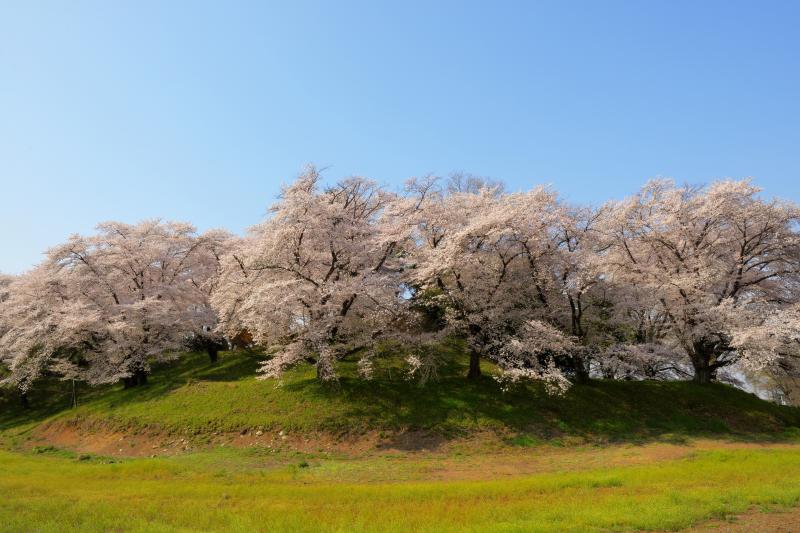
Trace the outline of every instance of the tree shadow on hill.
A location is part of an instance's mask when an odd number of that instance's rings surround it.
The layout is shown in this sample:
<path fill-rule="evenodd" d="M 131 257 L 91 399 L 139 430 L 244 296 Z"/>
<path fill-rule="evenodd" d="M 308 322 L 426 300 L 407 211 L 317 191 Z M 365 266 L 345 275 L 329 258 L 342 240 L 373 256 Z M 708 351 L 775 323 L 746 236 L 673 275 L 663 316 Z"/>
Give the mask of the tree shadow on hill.
<path fill-rule="evenodd" d="M 535 440 L 557 441 L 567 437 L 577 437 L 588 443 L 615 442 L 643 443 L 655 440 L 680 442 L 688 438 L 710 437 L 752 441 L 776 441 L 797 440 L 800 423 L 800 409 L 783 407 L 765 402 L 748 393 L 723 385 L 701 386 L 686 382 L 628 382 L 600 381 L 574 386 L 563 396 L 549 396 L 540 386 L 528 385 L 504 393 L 493 379 L 487 376 L 475 381 L 453 376 L 421 387 L 410 381 L 375 380 L 368 382 L 343 377 L 337 388 L 325 387 L 311 380 L 299 381 L 285 386 L 299 395 L 323 401 L 341 401 L 345 406 L 345 413 L 324 422 L 334 432 L 354 425 L 352 421 L 359 420 L 365 429 L 378 428 L 391 431 L 393 440 L 386 445 L 399 449 L 433 449 L 448 439 L 465 435 L 476 430 L 530 436 Z"/>
<path fill-rule="evenodd" d="M 564 396 L 549 396 L 539 384 L 525 384 L 504 393 L 490 374 L 476 380 L 465 380 L 465 359 L 457 346 L 439 369 L 439 379 L 421 386 L 415 381 L 407 380 L 403 357 L 387 358 L 371 382 L 356 378 L 356 361 L 342 361 L 340 379 L 336 387 L 322 385 L 312 377 L 313 369 L 305 366 L 287 373 L 280 401 L 290 405 L 287 409 L 311 410 L 315 418 L 312 428 L 336 434 L 359 434 L 374 430 L 385 432 L 385 447 L 397 449 L 435 449 L 448 440 L 478 431 L 492 431 L 516 443 L 552 441 L 574 437 L 590 443 L 603 442 L 642 443 L 658 439 L 679 442 L 685 438 L 710 437 L 757 441 L 800 439 L 800 409 L 774 405 L 726 385 L 703 386 L 688 382 L 646 382 L 597 381 L 573 386 Z M 179 388 L 206 382 L 234 382 L 254 378 L 264 355 L 253 352 L 222 352 L 217 364 L 212 364 L 205 354 L 191 353 L 170 364 L 155 365 L 148 384 L 126 390 L 119 385 L 91 388 L 81 384 L 78 388 L 79 410 L 74 418 L 113 415 L 114 408 L 160 399 Z M 0 394 L 0 430 L 30 428 L 49 417 L 70 412 L 70 383 L 56 380 L 43 380 L 30 395 L 32 409 L 21 409 L 18 398 Z"/>
<path fill-rule="evenodd" d="M 0 432 L 18 427 L 37 423 L 71 407 L 71 385 L 64 382 L 47 380 L 36 390 L 29 393 L 29 407 L 23 407 L 16 392 L 8 389 L 0 389 Z"/>
<path fill-rule="evenodd" d="M 263 357 L 259 352 L 220 352 L 218 363 L 211 363 L 204 353 L 189 353 L 177 361 L 153 365 L 147 384 L 126 389 L 120 383 L 93 387 L 82 383 L 76 383 L 79 408 L 87 406 L 92 410 L 109 410 L 121 405 L 152 401 L 188 384 L 205 381 L 218 382 L 233 382 L 254 377 Z M 40 380 L 28 395 L 30 407 L 24 408 L 12 391 L 0 389 L 0 431 L 40 423 L 58 414 L 72 411 L 72 383 L 54 378 Z"/>
<path fill-rule="evenodd" d="M 98 398 L 93 404 L 97 406 L 112 408 L 123 404 L 150 401 L 166 395 L 179 388 L 198 382 L 232 382 L 254 377 L 262 356 L 258 354 L 247 352 L 220 352 L 217 363 L 211 363 L 203 353 L 191 353 L 175 362 L 153 365 L 147 385 L 124 389 L 118 384 L 113 387 L 120 389 L 114 394 L 98 394 Z"/>
<path fill-rule="evenodd" d="M 211 363 L 207 361 L 200 366 L 190 366 L 183 375 L 188 379 L 219 382 L 232 382 L 255 377 L 264 357 L 261 353 L 254 352 L 220 352 L 218 363 Z"/>

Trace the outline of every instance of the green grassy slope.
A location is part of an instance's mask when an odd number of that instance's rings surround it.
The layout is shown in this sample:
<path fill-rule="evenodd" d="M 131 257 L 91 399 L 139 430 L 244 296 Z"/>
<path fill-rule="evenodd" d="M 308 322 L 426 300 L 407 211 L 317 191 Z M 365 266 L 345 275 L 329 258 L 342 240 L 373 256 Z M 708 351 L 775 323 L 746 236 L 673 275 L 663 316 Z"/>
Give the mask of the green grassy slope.
<path fill-rule="evenodd" d="M 116 430 L 152 430 L 199 434 L 256 428 L 355 435 L 371 430 L 392 432 L 413 429 L 434 431 L 446 436 L 458 436 L 477 431 L 495 431 L 516 437 L 521 444 L 530 440 L 578 437 L 593 441 L 646 439 L 667 434 L 691 436 L 712 435 L 776 438 L 795 432 L 800 424 L 800 409 L 777 406 L 725 385 L 700 386 L 685 382 L 621 382 L 601 381 L 575 386 L 563 397 L 550 397 L 537 385 L 527 385 L 503 394 L 491 376 L 492 368 L 485 368 L 487 375 L 473 383 L 464 378 L 466 360 L 456 345 L 442 351 L 446 361 L 437 381 L 423 386 L 405 379 L 399 358 L 385 359 L 377 369 L 375 380 L 367 382 L 355 378 L 355 361 L 344 361 L 338 388 L 317 384 L 311 367 L 301 367 L 288 372 L 280 386 L 273 380 L 256 380 L 256 369 L 261 356 L 244 352 L 224 352 L 218 364 L 212 366 L 203 354 L 190 354 L 175 364 L 155 369 L 148 386 L 127 390 L 117 386 L 92 389 L 79 387 L 79 409 L 69 409 L 69 385 L 62 382 L 47 382 L 31 396 L 32 410 L 20 410 L 15 398 L 0 398 L 0 430 L 25 428 L 48 419 L 93 424 Z"/>

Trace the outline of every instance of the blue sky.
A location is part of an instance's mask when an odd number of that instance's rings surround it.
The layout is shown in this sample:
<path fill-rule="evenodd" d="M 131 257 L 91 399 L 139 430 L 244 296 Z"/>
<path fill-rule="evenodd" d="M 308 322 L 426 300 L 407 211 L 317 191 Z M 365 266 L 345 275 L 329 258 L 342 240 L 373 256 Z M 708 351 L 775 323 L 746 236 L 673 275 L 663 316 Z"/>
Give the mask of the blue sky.
<path fill-rule="evenodd" d="M 151 217 L 192 221 L 201 229 L 224 227 L 238 232 L 262 218 L 282 183 L 293 178 L 307 161 L 326 167 L 330 180 L 358 173 L 395 187 L 409 176 L 464 171 L 504 180 L 513 190 L 550 182 L 569 200 L 594 203 L 628 194 L 649 178 L 662 175 L 697 184 L 721 177 L 753 176 L 769 195 L 800 199 L 800 1 L 479 2 L 163 2 L 7 2 L 0 2 L 0 271 L 21 272 L 40 260 L 42 251 L 76 232 L 89 232 L 98 221 L 114 219 L 132 222 Z"/>

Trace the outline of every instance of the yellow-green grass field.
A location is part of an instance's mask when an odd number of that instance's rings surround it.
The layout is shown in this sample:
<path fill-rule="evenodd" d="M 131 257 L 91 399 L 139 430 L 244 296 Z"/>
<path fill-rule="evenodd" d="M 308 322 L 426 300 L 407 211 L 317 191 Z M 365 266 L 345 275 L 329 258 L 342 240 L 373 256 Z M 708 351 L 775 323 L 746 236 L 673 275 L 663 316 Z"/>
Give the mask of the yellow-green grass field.
<path fill-rule="evenodd" d="M 475 462 L 466 478 L 425 480 L 430 472 L 420 471 L 414 457 L 361 459 L 349 461 L 313 459 L 300 463 L 258 462 L 251 452 L 202 453 L 168 458 L 124 460 L 110 464 L 102 458 L 72 457 L 62 453 L 23 454 L 0 451 L 0 530 L 7 531 L 474 531 L 594 531 L 675 530 L 703 520 L 740 513 L 755 505 L 770 509 L 794 505 L 800 500 L 800 447 L 727 445 L 717 450 L 687 446 L 686 454 L 663 453 L 680 445 L 653 444 L 638 453 L 653 454 L 647 461 L 618 462 L 612 467 L 580 467 L 585 450 L 560 450 L 552 466 L 534 474 L 492 476 L 492 462 L 510 460 L 507 455 L 462 459 Z M 385 469 L 400 474 L 404 481 L 377 480 Z M 533 448 L 524 451 L 532 456 L 553 452 Z M 230 467 L 240 454 L 240 467 Z M 472 475 L 484 468 L 486 476 Z"/>

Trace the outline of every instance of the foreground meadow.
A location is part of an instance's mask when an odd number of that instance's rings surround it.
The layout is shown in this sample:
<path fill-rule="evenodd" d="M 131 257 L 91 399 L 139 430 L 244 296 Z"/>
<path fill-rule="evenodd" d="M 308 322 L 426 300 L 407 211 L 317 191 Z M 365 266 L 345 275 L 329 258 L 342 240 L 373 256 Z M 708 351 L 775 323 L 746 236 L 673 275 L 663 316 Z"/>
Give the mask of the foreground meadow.
<path fill-rule="evenodd" d="M 78 390 L 79 408 L 69 408 L 70 387 L 61 381 L 46 382 L 31 399 L 31 409 L 20 409 L 9 395 L 0 400 L 0 531 L 594 531 L 677 530 L 746 512 L 779 511 L 800 503 L 800 410 L 777 406 L 724 385 L 702 386 L 684 382 L 594 382 L 573 387 L 564 397 L 552 398 L 533 385 L 501 394 L 488 366 L 484 379 L 467 382 L 463 377 L 467 361 L 456 344 L 442 351 L 448 359 L 435 386 L 424 386 L 398 377 L 399 370 L 389 358 L 371 383 L 348 378 L 356 362 L 343 361 L 343 378 L 335 390 L 316 383 L 312 369 L 300 368 L 286 375 L 282 386 L 255 379 L 253 370 L 262 356 L 246 352 L 227 352 L 213 365 L 201 354 L 187 355 L 179 364 L 156 369 L 148 385 L 127 391 L 118 386 Z"/>
<path fill-rule="evenodd" d="M 192 531 L 215 530 L 242 531 L 594 531 L 677 530 L 702 521 L 744 512 L 755 506 L 771 511 L 796 504 L 800 499 L 800 445 L 754 445 L 705 441 L 691 444 L 658 444 L 567 450 L 544 447 L 485 456 L 416 457 L 412 455 L 389 455 L 358 459 L 272 456 L 264 449 L 218 451 L 162 458 L 124 460 L 72 455 L 62 452 L 0 453 L 0 531 Z M 510 462 L 523 465 L 529 460 L 537 472 L 522 474 L 496 472 Z M 593 454 L 610 465 L 598 467 Z"/>

